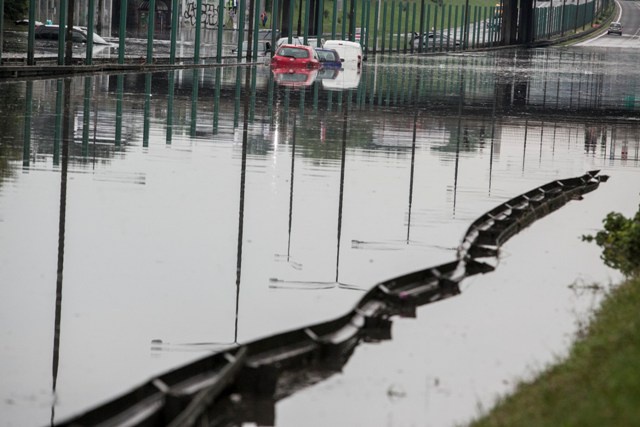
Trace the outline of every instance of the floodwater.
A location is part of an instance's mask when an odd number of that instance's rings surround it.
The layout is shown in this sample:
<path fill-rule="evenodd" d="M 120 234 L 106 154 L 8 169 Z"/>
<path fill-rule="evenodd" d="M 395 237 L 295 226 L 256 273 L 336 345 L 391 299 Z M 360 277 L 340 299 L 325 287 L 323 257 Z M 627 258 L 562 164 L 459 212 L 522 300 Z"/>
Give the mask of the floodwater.
<path fill-rule="evenodd" d="M 44 425 L 61 421 L 167 370 L 228 346 L 339 316 L 353 307 L 365 290 L 388 278 L 455 259 L 455 250 L 470 223 L 487 210 L 538 185 L 600 169 L 612 178 L 582 200 L 574 201 L 514 237 L 503 247 L 497 271 L 462 282 L 460 296 L 419 308 L 417 318 L 395 319 L 390 342 L 360 344 L 343 370 L 274 404 L 261 425 L 446 426 L 465 422 L 511 387 L 562 354 L 603 294 L 605 289 L 621 279 L 618 273 L 603 266 L 596 245 L 581 242 L 580 236 L 597 230 L 608 211 L 633 215 L 640 200 L 640 106 L 637 74 L 638 52 L 588 49 L 539 49 L 411 58 L 370 57 L 361 71 L 272 75 L 267 68 L 213 68 L 150 74 L 102 75 L 61 80 L 0 82 L 0 343 L 0 423 L 4 426 Z"/>

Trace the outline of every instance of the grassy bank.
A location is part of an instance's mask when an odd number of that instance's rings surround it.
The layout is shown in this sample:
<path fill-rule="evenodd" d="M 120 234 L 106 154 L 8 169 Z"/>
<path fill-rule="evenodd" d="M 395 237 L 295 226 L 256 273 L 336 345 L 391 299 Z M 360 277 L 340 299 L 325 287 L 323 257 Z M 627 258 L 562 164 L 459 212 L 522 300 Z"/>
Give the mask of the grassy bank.
<path fill-rule="evenodd" d="M 487 416 L 474 422 L 472 426 L 633 426 L 640 426 L 640 275 L 636 275 L 612 291 L 594 315 L 592 322 L 570 351 L 568 358 L 563 362 L 551 367 L 531 383 L 521 384 L 514 394 L 502 400 Z"/>

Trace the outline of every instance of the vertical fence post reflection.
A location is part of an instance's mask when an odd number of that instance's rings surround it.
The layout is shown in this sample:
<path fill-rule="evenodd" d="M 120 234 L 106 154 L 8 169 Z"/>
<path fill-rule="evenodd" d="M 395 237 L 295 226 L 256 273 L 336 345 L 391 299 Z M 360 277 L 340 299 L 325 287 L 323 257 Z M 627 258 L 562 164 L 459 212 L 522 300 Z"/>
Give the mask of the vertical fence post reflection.
<path fill-rule="evenodd" d="M 154 36 L 155 14 L 155 0 L 149 0 L 149 7 L 148 18 L 147 47 L 147 54 L 146 63 L 149 64 L 153 63 L 153 58 Z"/>
<path fill-rule="evenodd" d="M 26 84 L 25 109 L 24 127 L 23 138 L 23 166 L 28 167 L 30 163 L 31 130 L 33 95 L 33 81 L 27 81 Z"/>
<path fill-rule="evenodd" d="M 56 83 L 56 103 L 55 124 L 54 133 L 53 164 L 57 166 L 60 161 L 60 144 L 62 136 L 62 123 L 63 115 L 62 111 L 64 98 L 63 87 L 63 79 L 58 79 Z"/>
<path fill-rule="evenodd" d="M 59 356 L 61 328 L 62 294 L 65 240 L 66 220 L 66 204 L 69 145 L 73 135 L 70 124 L 72 120 L 71 111 L 71 79 L 65 79 L 64 98 L 64 103 L 62 147 L 62 163 L 60 185 L 59 222 L 56 281 L 55 313 L 54 322 L 54 333 L 52 363 L 52 395 L 56 396 L 57 380 L 59 365 Z M 55 404 L 52 404 L 50 424 L 54 426 L 55 414 Z"/>
<path fill-rule="evenodd" d="M 143 138 L 143 147 L 148 147 L 149 143 L 150 121 L 150 110 L 151 96 L 152 76 L 151 72 L 150 73 L 145 74 L 145 92 L 144 115 Z"/>
<path fill-rule="evenodd" d="M 192 93 L 191 106 L 190 135 L 192 138 L 196 137 L 197 121 L 197 109 L 199 90 L 199 77 L 200 69 L 192 69 Z"/>
<path fill-rule="evenodd" d="M 250 95 L 249 118 L 250 122 L 253 122 L 255 117 L 256 93 L 257 77 L 257 67 L 253 66 L 248 70 L 246 70 L 251 72 L 251 80 Z M 254 14 L 259 17 L 259 14 Z"/>
<path fill-rule="evenodd" d="M 274 93 L 274 87 L 275 85 L 273 72 L 269 71 L 269 75 L 267 95 L 268 96 L 267 103 L 267 115 L 270 120 L 270 124 L 274 123 L 273 113 Z"/>
<path fill-rule="evenodd" d="M 339 283 L 339 266 L 341 239 L 343 203 L 344 197 L 345 168 L 346 166 L 346 145 L 348 132 L 347 124 L 348 126 L 349 108 L 348 102 L 344 109 L 343 120 L 343 126 L 341 152 L 341 163 L 340 176 L 339 197 L 338 218 L 337 233 L 336 264 L 335 282 Z"/>
<path fill-rule="evenodd" d="M 82 155 L 85 159 L 88 155 L 88 144 L 90 125 L 91 97 L 91 93 L 92 77 L 85 77 L 84 80 L 83 114 L 82 127 Z"/>
<path fill-rule="evenodd" d="M 124 82 L 124 77 L 121 73 L 117 77 L 117 90 L 116 113 L 115 136 L 115 144 L 117 148 L 121 145 L 122 135 L 122 106 L 123 102 Z"/>
<path fill-rule="evenodd" d="M 219 128 L 219 106 L 220 102 L 221 82 L 221 74 L 222 70 L 221 67 L 216 67 L 215 72 L 215 86 L 214 99 L 213 122 L 213 134 L 217 135 Z"/>
<path fill-rule="evenodd" d="M 290 185 L 289 210 L 288 225 L 288 232 L 287 255 L 287 261 L 290 262 L 290 255 L 292 223 L 293 199 L 294 192 L 295 164 L 296 149 L 297 123 L 295 115 L 294 117 L 292 144 L 291 162 Z"/>
<path fill-rule="evenodd" d="M 166 144 L 169 145 L 172 143 L 173 125 L 173 110 L 174 98 L 175 86 L 174 71 L 168 71 L 168 96 L 167 107 L 166 130 Z"/>

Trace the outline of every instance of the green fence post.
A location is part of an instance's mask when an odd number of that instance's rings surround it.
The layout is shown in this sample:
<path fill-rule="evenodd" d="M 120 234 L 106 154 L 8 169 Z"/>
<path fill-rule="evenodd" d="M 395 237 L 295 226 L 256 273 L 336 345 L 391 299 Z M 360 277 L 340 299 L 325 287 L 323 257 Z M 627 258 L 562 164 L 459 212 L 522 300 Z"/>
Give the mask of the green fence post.
<path fill-rule="evenodd" d="M 404 3 L 405 12 L 404 39 L 404 53 L 407 53 L 407 49 L 409 33 L 409 13 L 410 11 L 408 2 Z"/>
<path fill-rule="evenodd" d="M 307 44 L 308 40 L 308 36 L 310 21 L 310 0 L 304 0 L 305 2 L 305 15 L 303 31 L 303 41 L 305 45 Z"/>
<path fill-rule="evenodd" d="M 433 24 L 431 28 L 431 30 L 433 34 L 433 42 L 432 49 L 435 53 L 436 49 L 436 35 L 438 31 L 437 25 L 438 21 L 438 4 L 434 5 L 434 13 Z"/>
<path fill-rule="evenodd" d="M 420 53 L 422 52 L 424 32 L 424 27 L 425 21 L 424 23 L 425 13 L 425 0 L 421 0 L 420 18 L 419 25 L 418 46 L 418 52 Z"/>
<path fill-rule="evenodd" d="M 172 0 L 171 19 L 171 25 L 170 56 L 169 60 L 170 64 L 175 64 L 176 45 L 177 41 L 178 22 L 178 11 L 179 5 L 178 0 Z"/>
<path fill-rule="evenodd" d="M 453 28 L 455 29 L 453 38 L 454 42 L 454 50 L 459 50 L 455 47 L 457 42 L 460 38 L 460 49 L 464 48 L 463 47 L 461 41 L 462 37 L 458 38 L 458 13 L 459 9 L 457 4 L 454 10 L 454 21 Z"/>
<path fill-rule="evenodd" d="M 238 61 L 242 60 L 243 52 L 242 46 L 243 47 L 245 27 L 246 5 L 246 0 L 239 0 L 238 11 L 239 16 L 238 21 L 237 59 Z"/>
<path fill-rule="evenodd" d="M 348 16 L 347 13 L 347 0 L 343 0 L 342 7 L 342 21 L 341 36 L 340 40 L 347 40 L 346 35 L 346 24 Z"/>
<path fill-rule="evenodd" d="M 85 65 L 92 65 L 93 43 L 94 24 L 95 16 L 95 0 L 88 0 L 87 25 L 87 35 L 86 48 Z"/>
<path fill-rule="evenodd" d="M 447 50 L 455 50 L 455 38 L 453 46 L 450 46 L 451 34 L 451 27 L 452 9 L 452 5 L 450 4 L 448 5 L 447 28 Z"/>
<path fill-rule="evenodd" d="M 332 18 L 331 31 L 331 39 L 334 40 L 336 39 L 337 21 L 338 19 L 337 0 L 333 0 Z"/>
<path fill-rule="evenodd" d="M 295 7 L 295 5 L 294 0 L 289 0 L 289 4 L 288 23 L 288 43 L 292 43 L 293 31 L 293 18 Z M 282 0 L 285 1 L 287 0 Z"/>
<path fill-rule="evenodd" d="M 27 41 L 27 65 L 34 65 L 35 63 L 34 57 L 35 41 L 35 14 L 36 4 L 35 0 L 29 0 L 28 20 L 29 20 L 28 26 Z"/>
<path fill-rule="evenodd" d="M 379 19 L 380 15 L 379 14 L 380 10 L 379 9 L 380 3 L 376 2 L 375 6 L 374 15 L 374 20 L 373 27 L 374 25 L 373 42 L 373 50 L 374 56 L 377 52 L 378 46 L 378 39 Z"/>
<path fill-rule="evenodd" d="M 396 50 L 399 54 L 400 50 L 400 38 L 402 31 L 402 20 L 403 4 L 402 0 L 400 0 L 398 6 L 398 27 L 396 41 Z"/>
<path fill-rule="evenodd" d="M 120 6 L 119 36 L 118 61 L 119 64 L 124 64 L 125 54 L 126 25 L 127 15 L 127 0 L 122 0 Z"/>
<path fill-rule="evenodd" d="M 67 1 L 68 0 L 60 0 L 60 8 L 59 19 L 58 26 L 59 24 L 58 33 L 58 65 L 64 65 L 65 48 L 66 32 Z"/>
<path fill-rule="evenodd" d="M 225 19 L 225 13 L 224 0 L 219 0 L 218 11 L 217 31 L 216 50 L 216 62 L 220 63 L 222 59 L 222 53 L 223 31 Z M 275 35 L 272 30 L 272 46 L 276 45 L 275 44 Z M 274 13 L 272 13 L 272 26 L 277 17 Z M 274 0 L 274 5 L 277 5 L 278 0 Z"/>
<path fill-rule="evenodd" d="M 256 8 L 259 7 L 259 0 L 255 6 L 254 4 L 255 9 L 253 13 L 254 15 L 253 35 L 252 42 L 252 58 L 253 62 L 257 62 L 258 52 L 258 47 L 259 31 L 260 17 L 261 13 Z"/>
<path fill-rule="evenodd" d="M 155 14 L 155 0 L 149 0 L 148 26 L 147 39 L 147 54 L 146 63 L 150 65 L 153 61 L 153 50 L 154 36 Z"/>
<path fill-rule="evenodd" d="M 387 10 L 387 1 L 385 0 L 383 5 L 382 24 L 381 45 L 381 53 L 383 53 L 384 55 L 385 49 L 386 32 Z"/>
<path fill-rule="evenodd" d="M 318 17 L 317 32 L 316 36 L 317 40 L 317 45 L 318 47 L 322 47 L 321 40 L 324 34 L 324 0 L 318 0 L 319 2 L 319 10 Z"/>
<path fill-rule="evenodd" d="M 369 50 L 370 41 L 369 43 L 370 37 L 370 32 L 371 24 L 370 26 L 371 10 L 371 2 L 367 0 L 364 4 L 366 8 L 364 28 L 364 54 L 366 58 Z"/>
<path fill-rule="evenodd" d="M 429 3 L 426 8 L 425 27 L 425 32 L 427 35 L 426 40 L 424 40 L 425 49 L 424 50 L 425 52 L 429 52 L 429 45 L 430 47 L 429 39 L 429 35 L 431 31 L 431 6 Z M 422 40 L 421 39 L 421 44 L 423 44 Z"/>
<path fill-rule="evenodd" d="M 390 54 L 392 52 L 393 44 L 394 21 L 395 19 L 395 0 L 391 0 L 391 13 L 390 20 L 389 41 L 389 50 Z"/>
<path fill-rule="evenodd" d="M 414 2 L 412 6 L 412 15 L 411 34 L 411 38 L 409 39 L 410 43 L 410 52 L 413 53 L 414 51 L 414 44 L 413 40 L 416 32 L 416 22 L 417 4 Z"/>
<path fill-rule="evenodd" d="M 3 44 L 4 22 L 4 0 L 0 0 L 0 66 L 2 63 L 2 53 L 4 44 Z"/>

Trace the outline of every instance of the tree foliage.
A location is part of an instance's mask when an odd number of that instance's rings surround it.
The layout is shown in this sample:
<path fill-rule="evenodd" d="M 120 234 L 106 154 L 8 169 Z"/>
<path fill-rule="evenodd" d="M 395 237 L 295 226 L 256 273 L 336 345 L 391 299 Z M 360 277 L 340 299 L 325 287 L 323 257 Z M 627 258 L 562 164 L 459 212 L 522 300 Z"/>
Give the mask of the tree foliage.
<path fill-rule="evenodd" d="M 4 9 L 5 19 L 12 21 L 18 20 L 26 17 L 28 9 L 28 0 L 4 0 Z"/>
<path fill-rule="evenodd" d="M 586 235 L 582 237 L 584 241 L 595 241 L 603 250 L 601 257 L 607 266 L 617 269 L 623 273 L 627 277 L 640 273 L 640 208 L 633 218 L 627 218 L 620 213 L 612 212 L 607 215 L 603 221 L 604 229 L 594 235 Z"/>

